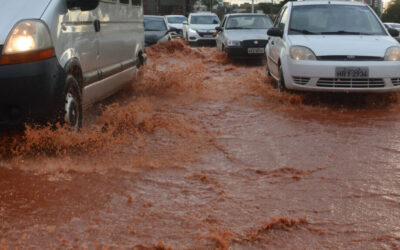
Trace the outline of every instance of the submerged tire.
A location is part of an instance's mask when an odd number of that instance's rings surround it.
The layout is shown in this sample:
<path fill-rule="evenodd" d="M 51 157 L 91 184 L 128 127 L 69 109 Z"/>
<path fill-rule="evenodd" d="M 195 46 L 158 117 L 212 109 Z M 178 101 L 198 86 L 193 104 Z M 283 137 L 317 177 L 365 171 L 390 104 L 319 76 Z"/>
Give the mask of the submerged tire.
<path fill-rule="evenodd" d="M 65 125 L 73 131 L 77 132 L 81 129 L 82 125 L 82 105 L 81 90 L 79 86 L 78 82 L 73 75 L 68 75 L 66 79 L 65 86 L 62 97 L 63 105 L 60 112 L 59 121 L 61 125 Z"/>
<path fill-rule="evenodd" d="M 279 92 L 286 92 L 287 90 L 285 83 L 284 75 L 283 72 L 282 65 L 279 66 L 279 71 L 280 77 L 278 81 L 277 82 L 277 88 Z"/>

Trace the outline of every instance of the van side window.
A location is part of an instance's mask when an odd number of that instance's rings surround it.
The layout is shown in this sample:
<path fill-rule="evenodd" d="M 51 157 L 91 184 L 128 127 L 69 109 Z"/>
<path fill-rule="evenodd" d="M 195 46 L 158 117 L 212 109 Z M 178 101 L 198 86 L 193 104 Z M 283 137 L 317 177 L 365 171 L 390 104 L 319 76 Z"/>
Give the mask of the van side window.
<path fill-rule="evenodd" d="M 101 0 L 101 2 L 109 3 L 116 4 L 117 2 L 117 0 Z"/>
<path fill-rule="evenodd" d="M 125 4 L 129 4 L 129 0 L 120 0 L 120 3 Z"/>
<path fill-rule="evenodd" d="M 141 6 L 142 4 L 141 5 L 141 0 L 132 0 L 132 5 L 135 6 Z"/>

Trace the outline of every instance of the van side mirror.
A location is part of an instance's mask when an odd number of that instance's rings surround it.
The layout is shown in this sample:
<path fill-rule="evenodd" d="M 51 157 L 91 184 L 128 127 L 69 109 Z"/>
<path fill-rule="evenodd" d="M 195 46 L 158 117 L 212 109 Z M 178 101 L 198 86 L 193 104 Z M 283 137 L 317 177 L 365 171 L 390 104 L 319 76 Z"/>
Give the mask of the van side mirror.
<path fill-rule="evenodd" d="M 99 0 L 66 0 L 68 9 L 72 9 L 77 8 L 81 9 L 81 11 L 88 11 L 93 10 L 97 8 L 99 4 Z"/>
<path fill-rule="evenodd" d="M 399 35 L 399 31 L 395 29 L 391 28 L 388 28 L 388 30 L 389 34 L 393 37 L 398 37 Z"/>
<path fill-rule="evenodd" d="M 281 37 L 282 39 L 283 35 L 283 31 L 279 28 L 270 28 L 267 33 L 268 36 L 275 37 Z"/>
<path fill-rule="evenodd" d="M 188 21 L 184 21 L 183 24 L 184 25 L 188 25 Z"/>
<path fill-rule="evenodd" d="M 176 32 L 175 33 L 179 32 L 179 30 L 175 28 L 171 28 L 167 31 L 167 34 L 170 33 Z"/>
<path fill-rule="evenodd" d="M 221 32 L 223 31 L 223 28 L 218 26 L 218 27 L 215 28 L 216 31 Z"/>

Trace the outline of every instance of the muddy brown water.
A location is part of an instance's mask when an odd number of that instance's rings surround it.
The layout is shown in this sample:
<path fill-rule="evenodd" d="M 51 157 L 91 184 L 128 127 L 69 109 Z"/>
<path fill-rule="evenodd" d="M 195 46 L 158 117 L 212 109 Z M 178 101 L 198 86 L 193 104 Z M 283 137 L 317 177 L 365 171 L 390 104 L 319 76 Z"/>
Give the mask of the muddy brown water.
<path fill-rule="evenodd" d="M 335 95 L 279 93 L 272 87 L 263 66 L 247 65 L 242 62 L 232 62 L 213 48 L 191 48 L 178 41 L 156 46 L 149 50 L 149 64 L 143 69 L 141 78 L 115 97 L 89 110 L 84 130 L 78 136 L 62 129 L 28 128 L 24 134 L 3 134 L 0 140 L 0 249 L 94 248 L 129 249 L 344 249 L 400 249 L 400 104 L 396 95 Z"/>

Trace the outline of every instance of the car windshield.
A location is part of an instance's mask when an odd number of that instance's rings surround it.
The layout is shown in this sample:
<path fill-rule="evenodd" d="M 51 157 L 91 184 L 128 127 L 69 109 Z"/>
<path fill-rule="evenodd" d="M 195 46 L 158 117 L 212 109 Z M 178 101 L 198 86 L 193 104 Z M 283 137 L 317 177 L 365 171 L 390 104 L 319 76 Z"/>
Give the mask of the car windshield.
<path fill-rule="evenodd" d="M 144 23 L 145 31 L 166 31 L 167 29 L 166 25 L 164 21 L 164 19 L 160 18 L 145 18 Z"/>
<path fill-rule="evenodd" d="M 217 16 L 211 15 L 205 15 L 203 16 L 192 16 L 190 20 L 190 23 L 193 24 L 198 24 L 209 25 L 213 24 L 217 25 L 219 24 L 219 20 Z"/>
<path fill-rule="evenodd" d="M 226 25 L 226 29 L 268 29 L 272 27 L 273 26 L 271 21 L 269 17 L 265 16 L 261 16 L 260 15 L 256 16 L 233 16 L 229 18 Z"/>
<path fill-rule="evenodd" d="M 167 17 L 167 19 L 168 23 L 175 24 L 181 24 L 186 21 L 187 21 L 187 18 L 183 16 L 179 16 L 175 17 Z"/>
<path fill-rule="evenodd" d="M 333 5 L 311 5 L 297 6 L 293 7 L 292 12 L 289 31 L 289 34 L 297 34 L 316 35 L 320 34 L 327 35 L 386 35 L 380 23 L 376 17 L 367 6 L 339 5 Z"/>
<path fill-rule="evenodd" d="M 393 28 L 398 29 L 400 29 L 400 24 L 391 24 L 390 26 Z"/>

